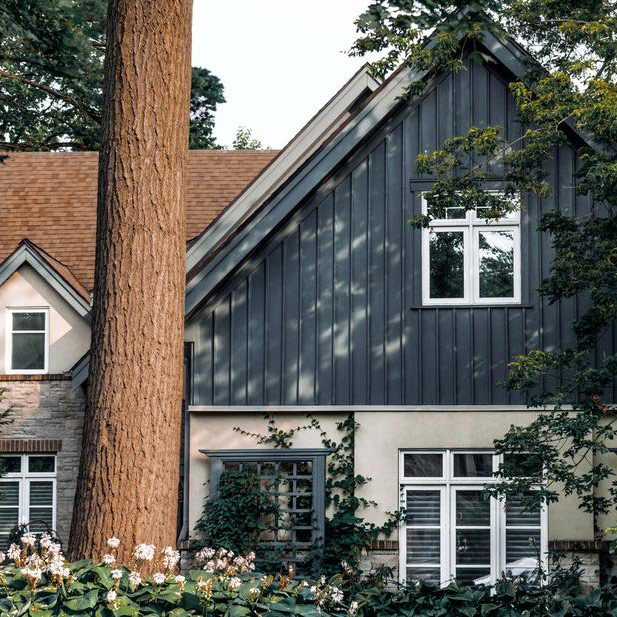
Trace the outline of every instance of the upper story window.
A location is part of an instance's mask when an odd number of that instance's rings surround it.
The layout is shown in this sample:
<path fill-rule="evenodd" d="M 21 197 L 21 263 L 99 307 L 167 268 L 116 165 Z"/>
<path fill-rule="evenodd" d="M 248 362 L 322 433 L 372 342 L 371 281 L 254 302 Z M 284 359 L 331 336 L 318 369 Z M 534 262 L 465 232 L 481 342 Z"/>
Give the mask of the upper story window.
<path fill-rule="evenodd" d="M 480 207 L 469 211 L 462 208 L 446 208 L 433 219 L 429 228 L 423 230 L 422 271 L 423 305 L 506 304 L 519 303 L 521 298 L 520 212 L 516 210 L 497 220 L 487 218 Z M 427 214 L 427 202 L 422 197 L 422 213 Z"/>
<path fill-rule="evenodd" d="M 498 470 L 502 458 L 489 451 L 471 451 L 440 450 L 401 452 L 400 467 L 401 506 L 405 508 L 405 521 L 401 528 L 400 545 L 400 577 L 402 582 L 409 583 L 421 579 L 435 581 L 444 585 L 454 579 L 464 584 L 493 584 L 504 572 L 514 576 L 525 575 L 532 580 L 537 579 L 541 566 L 545 567 L 548 547 L 547 534 L 547 508 L 531 508 L 516 496 L 504 501 L 485 497 L 484 489 L 487 484 L 494 481 L 494 472 Z M 505 459 L 506 469 L 511 463 L 520 466 L 521 461 Z"/>
<path fill-rule="evenodd" d="M 6 367 L 7 373 L 33 374 L 44 373 L 48 372 L 49 354 L 49 310 L 45 308 L 7 309 L 6 346 Z"/>

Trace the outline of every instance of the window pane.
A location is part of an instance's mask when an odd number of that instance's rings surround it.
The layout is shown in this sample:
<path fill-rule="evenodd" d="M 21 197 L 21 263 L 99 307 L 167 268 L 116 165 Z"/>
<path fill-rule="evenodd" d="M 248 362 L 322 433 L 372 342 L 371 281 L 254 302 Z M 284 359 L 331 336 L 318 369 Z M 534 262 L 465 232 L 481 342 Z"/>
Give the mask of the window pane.
<path fill-rule="evenodd" d="M 492 468 L 493 458 L 492 454 L 486 453 L 472 454 L 464 453 L 458 454 L 454 453 L 454 477 L 492 477 Z"/>
<path fill-rule="evenodd" d="M 485 496 L 482 490 L 461 490 L 456 492 L 456 526 L 490 526 L 490 501 Z"/>
<path fill-rule="evenodd" d="M 490 564 L 490 529 L 458 529 L 456 532 L 456 562 L 463 565 L 468 564 L 473 565 L 478 564 Z"/>
<path fill-rule="evenodd" d="M 514 296 L 514 233 L 510 231 L 488 231 L 479 233 L 479 262 L 480 298 L 510 298 Z"/>
<path fill-rule="evenodd" d="M 13 331 L 19 331 L 30 330 L 41 331 L 45 331 L 45 322 L 46 314 L 41 312 L 25 312 L 21 313 L 13 313 Z"/>
<path fill-rule="evenodd" d="M 443 477 L 443 463 L 442 465 L 443 455 L 440 453 L 431 453 L 427 454 L 419 453 L 406 453 L 404 456 L 404 477 Z"/>
<path fill-rule="evenodd" d="M 19 504 L 19 484 L 18 480 L 13 482 L 0 482 L 0 506 L 15 506 Z"/>
<path fill-rule="evenodd" d="M 440 582 L 440 568 L 434 567 L 407 567 L 407 582 L 410 583 L 419 580 Z"/>
<path fill-rule="evenodd" d="M 55 470 L 55 456 L 28 456 L 28 471 L 31 473 L 53 473 Z"/>
<path fill-rule="evenodd" d="M 0 507 L 0 549 L 5 550 L 8 546 L 9 542 L 8 541 L 9 535 L 12 529 L 18 525 L 19 521 L 19 509 L 15 507 L 8 508 L 4 507 Z"/>
<path fill-rule="evenodd" d="M 2 456 L 0 459 L 3 470 L 3 473 L 19 473 L 21 470 L 21 456 Z"/>
<path fill-rule="evenodd" d="M 408 525 L 429 525 L 440 526 L 440 514 L 441 498 L 439 490 L 416 491 L 407 491 L 406 514 L 406 521 Z"/>
<path fill-rule="evenodd" d="M 49 481 L 30 481 L 30 506 L 49 506 L 53 505 L 53 483 Z"/>
<path fill-rule="evenodd" d="M 12 343 L 12 353 L 11 366 L 12 370 L 42 370 L 46 367 L 44 366 L 45 352 L 45 334 L 31 333 L 14 333 Z"/>
<path fill-rule="evenodd" d="M 421 529 L 407 528 L 407 563 L 431 563 L 440 564 L 440 529 Z"/>
<path fill-rule="evenodd" d="M 541 518 L 541 511 L 539 507 L 530 507 L 525 501 L 524 497 L 509 497 L 506 503 L 506 526 L 540 526 Z"/>
<path fill-rule="evenodd" d="M 456 568 L 456 580 L 463 585 L 469 585 L 490 584 L 490 567 L 485 567 L 483 568 Z"/>
<path fill-rule="evenodd" d="M 29 513 L 29 530 L 35 533 L 40 533 L 52 530 L 53 526 L 52 508 L 48 507 L 31 507 Z"/>
<path fill-rule="evenodd" d="M 536 560 L 541 551 L 540 530 L 508 529 L 506 532 L 506 563 L 507 567 L 535 567 L 532 562 Z"/>
<path fill-rule="evenodd" d="M 429 287 L 430 291 L 430 298 L 455 299 L 464 297 L 464 233 L 460 231 L 442 231 L 431 233 L 429 237 L 430 271 Z"/>
<path fill-rule="evenodd" d="M 455 201 L 452 205 L 442 205 L 438 206 L 434 204 L 429 205 L 427 209 L 427 214 L 431 219 L 464 220 L 466 219 L 467 213 L 466 208 L 458 204 L 457 206 Z"/>

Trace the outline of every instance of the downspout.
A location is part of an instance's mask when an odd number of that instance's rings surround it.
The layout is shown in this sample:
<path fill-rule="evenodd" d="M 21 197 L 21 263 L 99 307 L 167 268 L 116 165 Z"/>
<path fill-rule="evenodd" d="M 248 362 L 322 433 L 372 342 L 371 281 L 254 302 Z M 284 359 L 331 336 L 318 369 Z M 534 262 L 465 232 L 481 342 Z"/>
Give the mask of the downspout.
<path fill-rule="evenodd" d="M 178 536 L 177 543 L 179 549 L 185 548 L 181 545 L 189 539 L 189 488 L 190 472 L 189 468 L 190 458 L 190 417 L 189 404 L 192 394 L 192 362 L 193 346 L 191 342 L 185 345 L 185 392 L 183 406 L 183 416 L 182 420 L 184 425 L 183 454 L 183 466 L 182 489 L 183 500 L 182 509 L 182 525 Z"/>

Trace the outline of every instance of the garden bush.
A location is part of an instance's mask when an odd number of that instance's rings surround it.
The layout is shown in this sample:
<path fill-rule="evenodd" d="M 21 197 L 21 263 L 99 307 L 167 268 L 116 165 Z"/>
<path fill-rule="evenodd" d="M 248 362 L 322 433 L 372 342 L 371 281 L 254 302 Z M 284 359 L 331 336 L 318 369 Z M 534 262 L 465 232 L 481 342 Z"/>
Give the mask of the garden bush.
<path fill-rule="evenodd" d="M 348 567 L 330 579 L 322 577 L 312 582 L 296 579 L 292 570 L 287 575 L 263 576 L 255 571 L 255 555 L 239 556 L 225 549 L 204 549 L 198 553 L 193 569 L 179 573 L 179 553 L 170 547 L 158 550 L 153 545 L 139 544 L 126 565 L 116 563 L 117 538 L 109 539 L 109 552 L 99 564 L 88 560 L 71 563 L 66 562 L 58 546 L 46 534 L 39 539 L 28 533 L 22 536 L 20 543 L 11 546 L 0 568 L 0 614 L 4 617 L 60 617 L 93 615 L 107 617 L 150 615 L 176 617 L 259 617 L 324 617 L 335 616 L 382 617 L 394 616 L 413 617 L 568 617 L 617 616 L 617 596 L 611 586 L 582 593 L 573 575 L 568 579 L 559 576 L 540 588 L 521 578 L 500 581 L 495 587 L 459 587 L 454 583 L 443 589 L 427 583 L 405 588 L 392 589 L 368 587 Z"/>

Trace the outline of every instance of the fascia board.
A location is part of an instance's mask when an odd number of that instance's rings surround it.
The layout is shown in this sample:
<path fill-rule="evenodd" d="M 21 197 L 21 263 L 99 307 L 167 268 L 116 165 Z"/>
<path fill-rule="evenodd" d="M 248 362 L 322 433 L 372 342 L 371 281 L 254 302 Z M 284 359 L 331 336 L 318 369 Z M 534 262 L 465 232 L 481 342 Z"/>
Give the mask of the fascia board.
<path fill-rule="evenodd" d="M 375 90 L 381 85 L 368 73 L 368 69 L 364 68 L 355 75 L 309 122 L 273 161 L 245 190 L 225 211 L 217 220 L 212 223 L 187 251 L 186 264 L 187 273 L 191 271 L 205 255 L 211 251 L 259 204 L 279 187 L 299 168 L 301 164 L 317 151 L 319 147 L 332 133 L 347 113 L 349 108 L 366 89 Z"/>
<path fill-rule="evenodd" d="M 40 257 L 36 251 L 26 244 L 24 244 L 15 251 L 0 267 L 0 285 L 4 284 L 8 278 L 22 266 L 27 264 L 31 267 L 66 300 L 75 311 L 89 323 L 91 319 L 90 306 L 81 295 L 74 290 L 72 286 L 63 279 L 47 262 Z"/>

